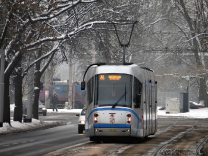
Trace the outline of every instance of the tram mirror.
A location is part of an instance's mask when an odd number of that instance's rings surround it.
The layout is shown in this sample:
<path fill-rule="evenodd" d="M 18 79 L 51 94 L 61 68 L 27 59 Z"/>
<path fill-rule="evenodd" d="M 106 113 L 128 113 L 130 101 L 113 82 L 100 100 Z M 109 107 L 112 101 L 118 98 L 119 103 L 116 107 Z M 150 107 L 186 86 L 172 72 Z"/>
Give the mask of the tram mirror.
<path fill-rule="evenodd" d="M 82 81 L 81 84 L 81 90 L 85 90 L 85 81 Z"/>
<path fill-rule="evenodd" d="M 141 94 L 137 94 L 136 97 L 136 106 L 134 107 L 139 108 L 140 108 L 141 100 Z"/>

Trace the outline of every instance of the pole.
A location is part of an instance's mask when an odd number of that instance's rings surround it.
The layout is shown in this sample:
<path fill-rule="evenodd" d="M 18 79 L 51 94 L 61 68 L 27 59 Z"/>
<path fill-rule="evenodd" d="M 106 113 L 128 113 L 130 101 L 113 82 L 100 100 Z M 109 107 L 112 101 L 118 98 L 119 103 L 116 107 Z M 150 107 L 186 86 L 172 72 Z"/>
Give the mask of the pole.
<path fill-rule="evenodd" d="M 69 104 L 68 102 L 69 105 L 68 106 L 71 110 L 73 106 L 72 105 L 72 101 L 73 103 L 72 98 L 73 98 L 72 95 L 72 86 L 73 88 L 72 80 L 73 76 L 72 75 L 73 65 L 71 57 L 70 56 L 69 63 L 69 87 L 68 100 Z"/>
<path fill-rule="evenodd" d="M 123 64 L 125 64 L 125 46 L 123 46 Z"/>
<path fill-rule="evenodd" d="M 190 76 L 189 74 L 188 87 L 188 112 L 190 112 Z"/>
<path fill-rule="evenodd" d="M 73 101 L 72 108 L 75 109 L 75 95 L 76 97 L 75 88 L 75 83 L 73 81 L 72 85 L 73 84 L 72 88 L 73 86 Z"/>
<path fill-rule="evenodd" d="M 3 116 L 4 102 L 4 75 L 5 61 L 5 56 L 4 51 L 5 50 L 1 49 L 1 54 L 2 52 L 1 59 L 1 64 L 0 79 L 0 127 L 3 127 Z"/>
<path fill-rule="evenodd" d="M 27 107 L 27 114 L 25 118 L 24 116 L 24 122 L 30 122 L 28 123 L 32 122 L 33 105 L 33 96 L 34 82 L 33 78 L 34 72 L 34 67 L 31 67 L 28 72 L 28 77 L 29 75 L 28 80 L 28 90 L 27 105 L 26 103 Z M 34 60 L 34 56 L 31 57 L 32 61 Z"/>
<path fill-rule="evenodd" d="M 73 72 L 72 81 L 72 85 L 73 89 L 72 93 L 73 97 L 72 105 L 72 109 L 75 109 L 75 95 L 76 97 L 75 90 L 75 62 L 73 65 L 73 69 L 72 74 Z"/>
<path fill-rule="evenodd" d="M 45 96 L 45 104 L 46 108 L 50 108 L 50 96 L 48 95 L 50 95 L 49 91 L 50 93 L 49 84 L 50 86 L 50 81 L 52 78 L 50 76 L 54 75 L 49 73 L 53 72 L 48 70 L 50 69 L 48 67 L 45 72 L 45 78 L 44 76 L 45 80 L 44 79 L 45 87 L 45 94 L 44 92 Z"/>

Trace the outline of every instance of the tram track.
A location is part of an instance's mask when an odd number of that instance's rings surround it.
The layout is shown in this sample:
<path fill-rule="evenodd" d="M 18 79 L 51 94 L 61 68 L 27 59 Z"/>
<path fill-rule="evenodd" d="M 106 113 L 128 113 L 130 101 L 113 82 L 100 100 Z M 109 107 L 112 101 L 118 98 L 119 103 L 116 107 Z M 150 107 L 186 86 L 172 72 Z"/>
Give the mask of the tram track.
<path fill-rule="evenodd" d="M 50 156 L 54 155 L 59 156 L 67 156 L 71 155 L 76 156 L 81 156 L 86 154 L 89 155 L 101 155 L 110 156 L 119 155 L 130 148 L 131 148 L 139 143 L 140 144 L 142 144 L 145 139 L 146 138 L 140 138 L 136 143 L 130 144 L 122 144 L 106 143 L 100 142 L 102 143 L 96 143 L 88 141 L 88 142 L 72 146 L 69 147 L 64 149 L 59 150 L 49 153 L 46 155 L 44 156 Z M 155 136 L 157 136 L 172 129 L 173 129 L 173 127 L 177 122 L 176 120 L 174 123 L 169 126 L 165 126 L 160 129 L 162 130 L 158 130 Z M 92 153 L 90 152 L 95 151 Z"/>
<path fill-rule="evenodd" d="M 194 125 L 194 127 L 193 125 L 190 129 L 189 127 L 186 131 L 180 133 L 172 138 L 168 141 L 166 142 L 160 147 L 158 149 L 154 154 L 154 156 L 158 156 L 156 155 L 166 146 L 175 140 L 183 136 L 194 129 L 195 125 L 196 126 L 198 122 L 197 120 Z M 170 155 L 175 154 L 177 153 L 172 153 L 177 151 L 177 149 L 174 150 L 164 150 L 166 151 L 162 154 L 166 155 Z"/>
<path fill-rule="evenodd" d="M 174 121 L 171 125 L 166 127 L 161 130 L 158 130 L 156 134 L 151 136 L 150 137 L 159 135 L 170 130 L 174 128 L 174 127 L 178 121 L 177 119 L 176 121 Z"/>
<path fill-rule="evenodd" d="M 166 130 L 159 131 L 159 133 L 153 136 L 148 137 L 148 138 L 141 141 L 137 144 L 131 149 L 128 150 L 130 151 L 125 151 L 120 155 L 135 155 L 132 153 L 137 153 L 137 155 L 158 155 L 159 151 L 169 143 L 174 140 L 178 138 L 184 136 L 182 135 L 192 130 L 194 128 L 191 126 L 182 126 L 174 125 L 174 124 L 164 129 Z"/>
<path fill-rule="evenodd" d="M 136 145 L 132 144 L 134 145 L 130 144 L 127 144 L 123 146 L 117 149 L 116 149 L 107 155 L 108 156 L 122 155 L 122 152 Z M 174 127 L 178 121 L 179 120 L 174 121 L 170 126 L 166 127 L 167 126 L 163 127 L 160 131 L 159 129 L 158 131 L 155 135 L 149 136 L 149 138 L 154 137 L 155 137 L 161 134 L 169 131 L 174 128 Z M 142 138 L 136 143 L 142 143 L 142 141 L 146 140 L 144 139 L 146 138 Z"/>
<path fill-rule="evenodd" d="M 202 140 L 199 144 L 198 146 L 197 144 L 196 151 L 197 156 L 198 155 L 207 154 L 208 156 L 208 153 L 205 152 L 205 150 L 202 154 L 201 151 L 202 147 L 208 140 L 208 135 L 203 139 Z"/>
<path fill-rule="evenodd" d="M 208 153 L 202 153 L 201 150 L 203 145 L 207 145 L 208 137 L 208 125 L 204 125 L 202 126 L 198 125 L 198 121 L 197 119 L 193 125 L 182 125 L 178 122 L 181 120 L 176 120 L 170 126 L 160 125 L 158 126 L 158 130 L 156 134 L 148 137 L 149 138 L 144 138 L 140 139 L 136 142 L 128 143 L 111 141 L 113 142 L 104 142 L 98 143 L 92 142 L 88 142 L 78 145 L 72 147 L 68 147 L 64 152 L 54 155 L 59 156 L 82 156 L 86 155 L 91 156 L 120 156 L 129 155 L 133 156 L 148 155 L 146 156 L 153 155 L 155 156 L 168 155 L 208 155 Z"/>
<path fill-rule="evenodd" d="M 206 128 L 208 128 L 208 127 L 201 127 L 197 125 L 198 121 L 196 121 L 194 125 L 190 128 L 183 132 L 170 139 L 170 140 L 163 144 L 155 150 L 154 155 L 154 156 L 163 155 L 204 155 L 208 155 L 208 153 L 205 151 L 201 151 L 203 146 L 206 142 L 207 145 L 208 137 L 208 133 Z"/>
<path fill-rule="evenodd" d="M 144 138 L 140 138 L 142 139 L 138 139 L 138 141 L 134 143 L 130 144 L 125 144 L 121 143 L 117 144 L 111 143 L 106 143 L 100 142 L 102 143 L 87 142 L 87 143 L 69 147 L 70 148 L 65 149 L 65 152 L 61 151 L 58 151 L 54 152 L 54 155 L 64 156 L 66 155 L 81 156 L 86 154 L 89 155 L 103 155 L 108 156 L 123 155 L 121 154 L 125 151 L 128 151 L 128 149 L 133 148 L 139 144 L 143 144 L 143 141 L 144 143 L 146 139 Z M 154 138 L 155 137 L 171 130 L 172 130 L 178 121 L 179 120 L 175 121 L 169 126 L 163 126 L 165 127 L 159 126 L 161 129 L 159 128 L 156 134 L 150 137 L 150 138 Z M 50 154 L 49 154 L 45 156 L 53 155 L 51 152 Z M 149 144 L 151 146 L 156 144 Z M 91 152 L 94 151 L 93 153 Z"/>

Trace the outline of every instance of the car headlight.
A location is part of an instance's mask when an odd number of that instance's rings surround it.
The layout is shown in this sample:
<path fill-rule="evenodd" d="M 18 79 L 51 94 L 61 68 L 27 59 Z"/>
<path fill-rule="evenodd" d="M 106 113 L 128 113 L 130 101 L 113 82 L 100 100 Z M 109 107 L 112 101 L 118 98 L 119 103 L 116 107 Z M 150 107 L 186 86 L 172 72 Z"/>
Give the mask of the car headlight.
<path fill-rule="evenodd" d="M 84 124 L 86 123 L 84 122 L 86 121 L 82 120 L 80 121 L 79 122 L 79 123 Z"/>
<path fill-rule="evenodd" d="M 42 110 L 46 110 L 46 108 L 42 108 Z"/>

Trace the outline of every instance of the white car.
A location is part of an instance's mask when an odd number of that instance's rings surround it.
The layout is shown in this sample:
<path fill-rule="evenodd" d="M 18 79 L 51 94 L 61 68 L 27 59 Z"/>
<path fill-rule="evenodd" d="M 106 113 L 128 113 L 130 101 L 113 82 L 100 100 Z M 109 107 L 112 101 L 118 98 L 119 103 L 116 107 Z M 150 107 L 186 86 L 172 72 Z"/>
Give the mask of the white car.
<path fill-rule="evenodd" d="M 86 108 L 83 108 L 81 112 L 81 114 L 77 114 L 75 115 L 79 117 L 78 124 L 78 132 L 79 134 L 84 132 L 82 131 L 85 130 L 85 120 Z"/>

